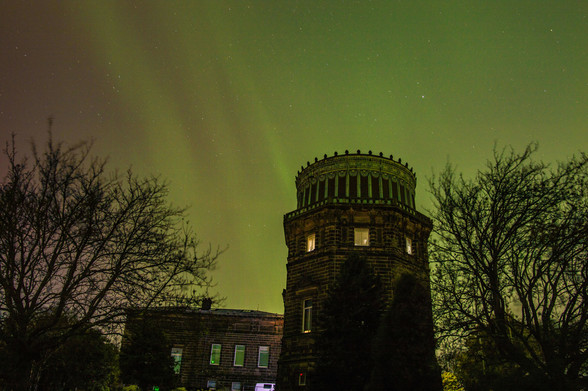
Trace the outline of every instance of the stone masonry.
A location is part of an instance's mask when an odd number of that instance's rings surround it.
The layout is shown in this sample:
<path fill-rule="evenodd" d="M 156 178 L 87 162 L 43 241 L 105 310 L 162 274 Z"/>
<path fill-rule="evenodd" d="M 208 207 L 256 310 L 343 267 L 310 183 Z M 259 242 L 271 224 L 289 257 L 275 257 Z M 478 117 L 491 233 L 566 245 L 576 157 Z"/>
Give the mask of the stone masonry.
<path fill-rule="evenodd" d="M 283 315 L 251 310 L 212 309 L 206 310 L 173 307 L 152 309 L 146 312 L 130 311 L 127 317 L 127 324 L 147 319 L 161 327 L 171 345 L 171 354 L 175 357 L 177 364 L 176 371 L 182 386 L 189 390 L 197 390 L 213 388 L 217 390 L 236 390 L 253 391 L 256 383 L 275 383 L 278 359 L 280 354 L 283 323 Z M 243 346 L 244 352 L 243 362 L 236 365 L 235 354 L 236 346 Z M 212 345 L 220 345 L 220 358 L 212 363 Z M 260 362 L 260 348 L 267 353 L 267 364 Z"/>
<path fill-rule="evenodd" d="M 298 202 L 296 210 L 284 216 L 285 239 L 288 250 L 286 288 L 283 293 L 284 307 L 284 332 L 277 381 L 278 391 L 293 391 L 312 390 L 312 374 L 316 360 L 314 346 L 315 336 L 322 332 L 315 327 L 321 315 L 321 306 L 329 291 L 342 264 L 350 254 L 357 253 L 365 257 L 384 284 L 387 301 L 393 296 L 392 288 L 395 278 L 408 271 L 421 279 L 425 286 L 429 287 L 429 274 L 427 242 L 432 226 L 432 221 L 415 209 L 416 176 L 408 166 L 390 156 L 362 154 L 358 150 L 357 154 L 347 153 L 324 158 L 302 168 L 296 178 L 297 198 Z"/>

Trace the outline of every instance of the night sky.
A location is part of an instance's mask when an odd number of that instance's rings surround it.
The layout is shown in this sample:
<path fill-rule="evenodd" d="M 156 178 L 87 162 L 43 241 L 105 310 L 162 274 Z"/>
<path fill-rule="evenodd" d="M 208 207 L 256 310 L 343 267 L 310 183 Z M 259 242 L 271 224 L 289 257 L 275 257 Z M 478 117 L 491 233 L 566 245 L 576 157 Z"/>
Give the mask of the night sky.
<path fill-rule="evenodd" d="M 0 141 L 3 145 L 13 132 L 22 151 L 31 139 L 43 144 L 47 136 L 47 117 L 54 116 L 53 137 L 70 142 L 94 139 L 96 155 L 109 158 L 111 170 L 132 167 L 137 174 L 158 174 L 170 181 L 170 200 L 176 205 L 189 206 L 189 218 L 204 245 L 229 246 L 214 273 L 217 292 L 227 297 L 225 307 L 283 312 L 281 292 L 285 286 L 287 250 L 284 241 L 282 216 L 296 208 L 294 177 L 302 164 L 344 150 L 392 154 L 409 163 L 418 174 L 417 204 L 422 211 L 428 207 L 427 178 L 451 161 L 469 176 L 485 163 L 495 144 L 521 148 L 533 140 L 539 142 L 539 158 L 551 162 L 566 159 L 588 146 L 588 1 L 272 1 L 185 1 L 135 2 L 113 1 L 18 2 L 5 0 L 0 3 Z M 1 160 L 0 173 L 4 178 L 6 162 Z"/>

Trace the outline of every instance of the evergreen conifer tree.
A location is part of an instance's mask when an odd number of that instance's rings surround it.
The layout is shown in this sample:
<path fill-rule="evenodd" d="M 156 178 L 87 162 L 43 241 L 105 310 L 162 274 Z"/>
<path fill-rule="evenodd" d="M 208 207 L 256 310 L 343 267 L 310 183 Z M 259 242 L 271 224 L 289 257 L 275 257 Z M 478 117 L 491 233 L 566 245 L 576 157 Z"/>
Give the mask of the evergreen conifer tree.
<path fill-rule="evenodd" d="M 127 323 L 127 329 L 123 338 L 119 362 L 121 374 L 121 380 L 126 384 L 136 384 L 143 390 L 151 390 L 155 385 L 164 388 L 171 388 L 174 383 L 174 361 L 171 355 L 171 345 L 157 322 L 146 320 L 138 320 L 136 323 Z M 129 329 L 129 324 L 133 326 Z"/>
<path fill-rule="evenodd" d="M 376 332 L 383 305 L 382 287 L 379 278 L 374 274 L 365 258 L 352 254 L 344 263 L 332 289 L 324 303 L 319 322 L 320 329 L 316 342 L 318 353 L 318 360 L 316 370 L 313 376 L 313 389 L 327 390 L 362 390 L 369 378 L 372 366 L 371 355 L 372 340 Z"/>
<path fill-rule="evenodd" d="M 431 306 L 428 292 L 413 274 L 402 274 L 395 284 L 393 300 L 383 316 L 373 344 L 373 359 L 374 365 L 370 383 L 366 389 L 370 390 L 403 391 L 438 391 L 442 390 L 440 370 L 436 361 L 434 335 L 431 318 Z"/>

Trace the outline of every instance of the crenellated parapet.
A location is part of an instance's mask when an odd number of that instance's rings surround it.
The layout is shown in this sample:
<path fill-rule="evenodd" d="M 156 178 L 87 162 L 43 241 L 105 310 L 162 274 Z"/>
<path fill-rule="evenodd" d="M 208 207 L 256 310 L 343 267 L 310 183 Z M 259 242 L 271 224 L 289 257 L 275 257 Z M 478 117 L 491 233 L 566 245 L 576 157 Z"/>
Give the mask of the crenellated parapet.
<path fill-rule="evenodd" d="M 286 288 L 283 292 L 284 308 L 284 331 L 278 373 L 277 385 L 281 391 L 313 391 L 321 389 L 312 380 L 319 358 L 315 341 L 324 331 L 321 320 L 330 292 L 345 261 L 352 256 L 362 257 L 382 283 L 382 299 L 387 303 L 393 297 L 395 283 L 400 276 L 406 273 L 411 274 L 428 287 L 429 275 L 427 242 L 432 228 L 432 221 L 415 209 L 416 174 L 402 159 L 369 153 L 363 155 L 359 149 L 356 153 L 333 154 L 307 163 L 296 175 L 297 208 L 284 215 L 284 227 L 285 241 L 288 248 Z M 429 323 L 431 313 L 423 314 Z"/>
<path fill-rule="evenodd" d="M 382 153 L 374 156 L 370 150 L 368 154 L 362 154 L 359 150 L 354 154 L 345 150 L 345 154 L 339 155 L 336 151 L 333 156 L 324 155 L 323 159 L 316 158 L 314 163 L 307 162 L 307 167 L 303 167 L 296 177 L 297 197 L 297 209 L 305 208 L 315 204 L 336 203 L 367 203 L 398 204 L 413 209 L 415 208 L 415 200 L 416 176 L 411 168 L 400 159 L 396 160 L 391 156 L 386 158 Z"/>

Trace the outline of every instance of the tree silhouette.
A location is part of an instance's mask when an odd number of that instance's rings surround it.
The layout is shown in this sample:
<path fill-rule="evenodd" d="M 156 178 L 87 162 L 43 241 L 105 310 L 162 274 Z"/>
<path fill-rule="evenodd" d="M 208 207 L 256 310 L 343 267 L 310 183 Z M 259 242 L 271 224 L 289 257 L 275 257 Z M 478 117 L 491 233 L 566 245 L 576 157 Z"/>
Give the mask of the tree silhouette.
<path fill-rule="evenodd" d="M 32 160 L 18 160 L 14 138 L 5 150 L 9 164 L 7 176 L 0 181 L 0 347 L 16 355 L 14 369 L 19 371 L 8 388 L 16 390 L 35 389 L 42 369 L 54 350 L 70 338 L 95 327 L 107 333 L 119 331 L 116 327 L 123 321 L 126 307 L 143 307 L 172 301 L 197 287 L 207 287 L 210 283 L 208 272 L 214 265 L 218 253 L 210 250 L 199 252 L 195 236 L 184 220 L 184 210 L 167 205 L 167 186 L 156 177 L 138 178 L 130 171 L 123 175 L 105 173 L 105 162 L 90 157 L 90 145 L 84 144 L 72 147 L 54 143 L 51 137 L 44 151 L 39 151 L 33 146 Z M 6 385 L 6 379 L 0 379 Z"/>
<path fill-rule="evenodd" d="M 319 332 L 316 342 L 318 354 L 317 366 L 312 378 L 312 389 L 329 390 L 362 390 L 369 378 L 372 365 L 371 347 L 383 306 L 382 286 L 378 277 L 374 275 L 365 258 L 352 254 L 344 263 L 334 285 L 324 303 L 319 322 Z"/>
<path fill-rule="evenodd" d="M 588 289 L 588 158 L 583 154 L 551 169 L 545 164 L 531 159 L 537 147 L 531 144 L 521 154 L 511 150 L 495 151 L 493 159 L 472 180 L 466 180 L 450 166 L 429 181 L 436 207 L 433 211 L 435 241 L 429 246 L 434 269 L 432 282 L 436 323 L 440 335 L 447 341 L 481 333 L 489 338 L 497 353 L 552 390 L 576 390 L 586 387 L 588 368 L 588 313 L 587 309 Z"/>
<path fill-rule="evenodd" d="M 435 345 L 431 314 L 431 305 L 429 291 L 411 274 L 402 274 L 397 280 L 394 287 L 394 296 L 381 321 L 373 345 L 373 354 L 374 360 L 371 380 L 367 390 L 396 391 L 428 391 L 441 390 L 441 375 L 435 356 Z"/>
<path fill-rule="evenodd" d="M 541 390 L 544 386 L 542 379 L 532 376 L 517 364 L 511 361 L 498 351 L 492 340 L 482 333 L 469 335 L 464 342 L 464 349 L 458 352 L 455 359 L 455 373 L 468 391 L 489 391 L 493 390 L 516 391 L 530 391 Z"/>
<path fill-rule="evenodd" d="M 72 337 L 63 343 L 51 356 L 41 373 L 39 389 L 44 390 L 73 390 L 77 389 L 92 390 L 103 390 L 113 381 L 117 371 L 117 348 L 112 344 L 97 330 L 88 330 L 85 334 Z"/>
<path fill-rule="evenodd" d="M 171 345 L 157 322 L 144 319 L 136 318 L 131 322 L 127 322 L 127 327 L 123 338 L 119 362 L 120 363 L 121 379 L 125 384 L 136 384 L 143 390 L 149 390 L 158 385 L 164 389 L 171 388 L 174 382 L 174 361 L 171 355 Z"/>

